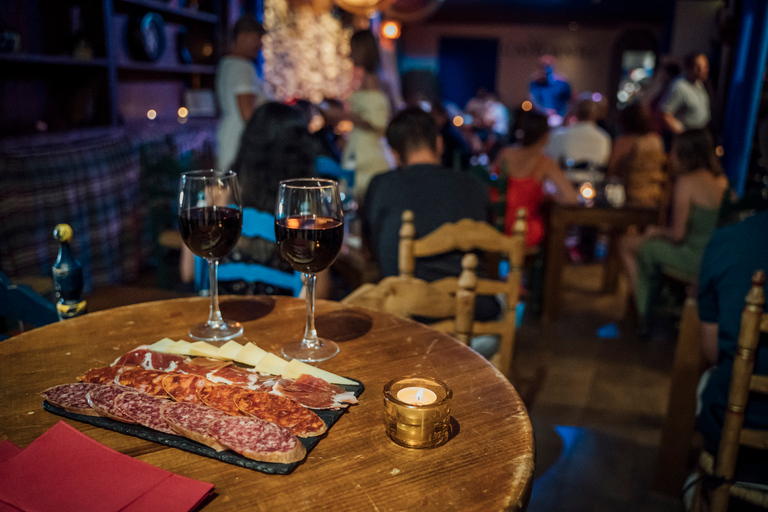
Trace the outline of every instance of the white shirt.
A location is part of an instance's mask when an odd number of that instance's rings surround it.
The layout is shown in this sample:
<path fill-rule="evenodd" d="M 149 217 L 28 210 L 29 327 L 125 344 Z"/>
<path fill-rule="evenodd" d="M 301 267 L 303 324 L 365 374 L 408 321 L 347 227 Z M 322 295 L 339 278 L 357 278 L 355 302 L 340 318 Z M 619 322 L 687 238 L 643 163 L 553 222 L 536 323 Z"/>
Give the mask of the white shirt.
<path fill-rule="evenodd" d="M 591 162 L 599 167 L 607 167 L 611 150 L 611 139 L 607 132 L 592 122 L 582 121 L 568 127 L 559 128 L 552 133 L 544 152 L 548 156 L 562 163 L 572 160 L 575 163 Z"/>
<path fill-rule="evenodd" d="M 692 83 L 684 77 L 680 77 L 671 83 L 661 106 L 662 111 L 673 116 L 683 124 L 685 130 L 705 128 L 711 119 L 709 96 L 704 84 L 700 81 Z"/>
<path fill-rule="evenodd" d="M 269 99 L 264 87 L 262 80 L 258 78 L 253 62 L 238 56 L 225 56 L 219 62 L 216 74 L 216 94 L 220 109 L 221 117 L 217 132 L 218 158 L 217 164 L 219 169 L 226 170 L 230 169 L 238 153 L 240 141 L 245 124 L 241 116 L 236 96 L 244 94 L 256 94 L 256 107 Z"/>

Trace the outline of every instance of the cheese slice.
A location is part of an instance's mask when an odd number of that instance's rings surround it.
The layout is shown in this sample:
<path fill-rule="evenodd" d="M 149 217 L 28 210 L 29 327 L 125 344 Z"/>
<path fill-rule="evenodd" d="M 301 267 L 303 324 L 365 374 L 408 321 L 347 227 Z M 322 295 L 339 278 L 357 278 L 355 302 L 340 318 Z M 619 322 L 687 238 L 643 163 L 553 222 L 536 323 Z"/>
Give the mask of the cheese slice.
<path fill-rule="evenodd" d="M 267 353 L 267 352 L 250 342 L 243 346 L 234 359 L 236 361 L 256 367 L 259 362 Z"/>
<path fill-rule="evenodd" d="M 257 371 L 274 375 L 281 375 L 288 364 L 288 362 L 277 356 L 271 353 L 266 353 L 263 358 L 261 358 L 256 366 Z"/>
<path fill-rule="evenodd" d="M 315 367 L 293 358 L 286 366 L 281 374 L 283 377 L 296 379 L 303 374 L 308 374 L 312 376 L 320 378 L 332 384 L 353 385 L 359 384 L 356 382 L 336 375 L 332 373 Z"/>
<path fill-rule="evenodd" d="M 222 346 L 218 348 L 217 353 L 218 353 L 217 357 L 223 359 L 234 360 L 237 355 L 244 346 L 234 340 L 230 340 Z"/>
<path fill-rule="evenodd" d="M 154 352 L 158 352 L 165 353 L 169 347 L 174 346 L 176 342 L 169 338 L 164 338 L 154 343 L 149 346 L 149 350 Z"/>
<path fill-rule="evenodd" d="M 173 346 L 169 346 L 166 350 L 166 353 L 172 354 L 183 355 L 190 355 L 191 343 L 187 341 L 183 340 L 178 340 Z"/>
<path fill-rule="evenodd" d="M 202 341 L 198 341 L 191 344 L 190 349 L 190 355 L 211 357 L 215 358 L 219 358 L 218 351 L 219 347 L 214 346 L 206 342 Z"/>

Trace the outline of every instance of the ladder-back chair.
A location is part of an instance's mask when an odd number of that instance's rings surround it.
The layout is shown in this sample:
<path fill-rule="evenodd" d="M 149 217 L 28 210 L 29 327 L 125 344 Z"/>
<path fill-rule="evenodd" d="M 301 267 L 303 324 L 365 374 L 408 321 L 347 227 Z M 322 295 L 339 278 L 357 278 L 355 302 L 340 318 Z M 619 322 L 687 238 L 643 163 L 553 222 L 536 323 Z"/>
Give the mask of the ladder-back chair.
<path fill-rule="evenodd" d="M 462 260 L 462 272 L 455 286 L 449 289 L 437 283 L 430 283 L 414 277 L 396 276 L 387 277 L 376 284 L 367 283 L 359 287 L 344 299 L 343 303 L 385 312 L 407 318 L 420 317 L 443 320 L 429 326 L 444 332 L 450 333 L 464 344 L 469 344 L 472 335 L 474 318 L 475 288 L 477 284 L 476 270 L 478 259 L 474 254 L 466 254 Z"/>
<path fill-rule="evenodd" d="M 501 319 L 497 321 L 475 321 L 473 331 L 475 335 L 483 334 L 498 335 L 500 339 L 499 350 L 490 360 L 505 376 L 510 377 L 514 346 L 517 305 L 519 298 L 525 255 L 526 209 L 518 209 L 512 237 L 506 236 L 487 223 L 470 219 L 463 219 L 455 223 L 447 223 L 419 239 L 415 239 L 414 213 L 409 210 L 403 211 L 399 248 L 399 275 L 405 277 L 414 277 L 417 258 L 433 256 L 458 250 L 464 252 L 481 251 L 487 254 L 486 262 L 490 260 L 497 261 L 491 257 L 496 255 L 509 260 L 509 272 L 504 279 L 493 279 L 489 276 L 498 276 L 498 268 L 486 269 L 487 278 L 478 278 L 476 294 L 494 296 L 502 293 L 505 298 L 505 308 Z M 436 281 L 437 285 L 448 289 L 457 289 L 457 277 L 447 277 Z"/>
<path fill-rule="evenodd" d="M 768 375 L 753 375 L 756 354 L 760 340 L 760 333 L 768 333 L 768 314 L 764 313 L 766 273 L 759 269 L 752 275 L 752 286 L 746 297 L 746 304 L 743 310 L 737 349 L 734 358 L 727 404 L 717 456 L 713 461 L 711 455 L 705 452 L 701 456 L 700 465 L 702 470 L 713 475 L 716 486 L 712 489 L 709 510 L 713 512 L 725 512 L 728 508 L 731 496 L 768 509 L 768 490 L 749 484 L 742 484 L 733 481 L 737 466 L 739 449 L 745 447 L 768 450 L 768 431 L 744 428 L 743 424 L 751 393 L 768 395 Z M 700 481 L 693 509 L 701 511 L 702 499 L 701 491 L 704 486 Z"/>

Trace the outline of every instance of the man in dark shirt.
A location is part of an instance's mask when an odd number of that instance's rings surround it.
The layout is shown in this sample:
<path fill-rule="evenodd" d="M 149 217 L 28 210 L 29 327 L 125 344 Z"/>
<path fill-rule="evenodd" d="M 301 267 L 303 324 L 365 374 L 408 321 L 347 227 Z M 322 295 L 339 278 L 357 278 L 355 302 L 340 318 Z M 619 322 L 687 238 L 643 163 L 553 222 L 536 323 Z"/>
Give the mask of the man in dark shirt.
<path fill-rule="evenodd" d="M 701 409 L 697 418 L 697 427 L 704 437 L 706 448 L 716 454 L 720 437 L 740 327 L 742 311 L 746 295 L 751 286 L 751 277 L 755 270 L 768 270 L 768 211 L 757 214 L 741 222 L 720 229 L 715 232 L 705 250 L 700 271 L 698 297 L 699 314 L 702 322 L 702 341 L 704 354 L 710 363 L 718 365 L 711 372 L 701 396 Z M 755 475 L 763 475 L 756 480 L 765 483 L 768 479 L 768 452 L 742 448 L 739 458 L 742 479 L 753 480 Z M 768 429 L 768 400 L 763 395 L 755 394 L 750 397 L 745 418 L 745 427 L 750 428 Z M 754 373 L 759 374 L 768 374 L 768 348 L 763 342 L 757 350 Z"/>
<path fill-rule="evenodd" d="M 413 210 L 416 238 L 421 238 L 444 224 L 466 218 L 487 222 L 491 211 L 489 196 L 483 186 L 468 174 L 447 170 L 439 165 L 442 151 L 442 143 L 436 124 L 430 115 L 416 107 L 410 107 L 397 114 L 386 129 L 386 136 L 398 163 L 398 169 L 375 176 L 370 183 L 362 207 L 363 235 L 379 265 L 381 277 L 398 275 L 398 257 L 399 233 L 403 210 Z M 456 252 L 417 260 L 415 277 L 431 281 L 447 276 L 458 276 L 461 271 L 461 253 Z M 493 297 L 478 297 L 477 303 L 478 319 L 486 320 L 494 317 L 500 309 Z"/>

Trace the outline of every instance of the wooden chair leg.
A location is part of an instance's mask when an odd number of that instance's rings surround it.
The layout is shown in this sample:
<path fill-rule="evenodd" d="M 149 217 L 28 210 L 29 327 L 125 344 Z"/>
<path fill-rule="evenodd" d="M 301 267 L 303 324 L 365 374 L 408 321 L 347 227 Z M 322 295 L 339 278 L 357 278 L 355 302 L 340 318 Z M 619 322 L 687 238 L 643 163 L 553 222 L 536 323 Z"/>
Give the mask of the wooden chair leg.
<path fill-rule="evenodd" d="M 700 335 L 700 321 L 698 316 L 695 295 L 689 296 L 685 302 L 674 359 L 667 411 L 664 421 L 653 484 L 654 490 L 672 496 L 678 496 L 686 476 L 692 437 L 695 429 L 696 388 L 704 366 Z"/>

